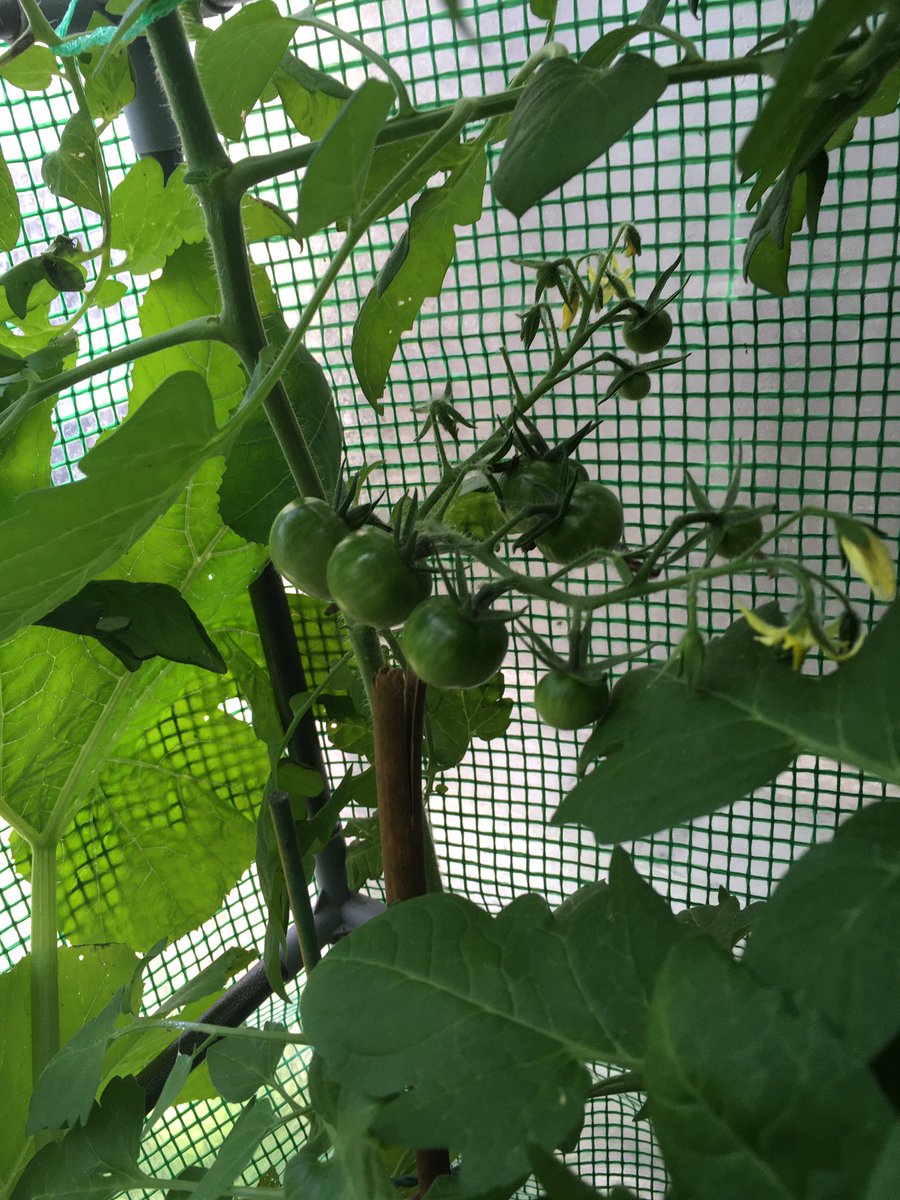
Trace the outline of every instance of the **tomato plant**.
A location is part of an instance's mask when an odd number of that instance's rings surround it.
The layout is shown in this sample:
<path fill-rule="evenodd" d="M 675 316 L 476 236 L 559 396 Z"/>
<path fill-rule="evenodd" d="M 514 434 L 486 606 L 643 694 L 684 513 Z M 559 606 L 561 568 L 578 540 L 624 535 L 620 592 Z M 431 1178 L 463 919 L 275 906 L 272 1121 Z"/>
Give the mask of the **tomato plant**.
<path fill-rule="evenodd" d="M 577 729 L 596 723 L 603 715 L 609 705 L 610 689 L 605 678 L 595 680 L 583 679 L 567 671 L 554 669 L 542 676 L 535 689 L 534 704 L 539 717 L 553 728 L 568 730 Z"/>
<path fill-rule="evenodd" d="M 667 346 L 672 337 L 673 329 L 672 319 L 668 312 L 662 310 L 631 318 L 623 324 L 623 338 L 627 347 L 634 352 L 640 354 L 648 354 L 662 349 Z"/>
<path fill-rule="evenodd" d="M 400 625 L 415 607 L 430 594 L 432 583 L 431 575 L 426 569 L 409 564 L 400 553 L 391 534 L 381 529 L 365 527 L 347 535 L 332 552 L 327 563 L 327 582 L 330 595 L 352 620 L 378 628 L 385 628 Z"/>
<path fill-rule="evenodd" d="M 576 485 L 562 515 L 537 537 L 537 547 L 552 562 L 563 564 L 570 563 L 594 550 L 611 550 L 620 540 L 624 526 L 624 514 L 619 500 L 610 489 L 599 483 L 583 482 Z"/>
<path fill-rule="evenodd" d="M 331 553 L 350 531 L 346 523 L 330 505 L 315 496 L 290 501 L 277 515 L 272 525 L 269 541 L 269 551 L 273 564 L 280 574 L 303 592 L 320 600 L 331 600 L 326 575 L 326 570 Z"/>
<path fill-rule="evenodd" d="M 448 689 L 470 689 L 485 683 L 499 670 L 508 649 L 509 639 L 503 619 L 495 614 L 469 610 L 454 597 L 440 596 L 425 601 L 416 607 L 406 621 L 403 634 L 403 649 L 410 666 L 423 681 L 436 687 Z"/>
<path fill-rule="evenodd" d="M 270 0 L 252 0 L 205 27 L 198 6 L 133 3 L 113 21 L 73 5 L 56 25 L 36 0 L 3 14 L 12 45 L 0 58 L 2 86 L 35 94 L 42 130 L 6 129 L 3 151 L 42 150 L 42 163 L 0 162 L 0 562 L 0 803 L 25 957 L 0 975 L 1 1200 L 140 1194 L 379 1200 L 412 1193 L 460 1199 L 600 1194 L 562 1163 L 586 1121 L 616 1102 L 651 1122 L 673 1196 L 879 1200 L 897 1192 L 898 1024 L 888 948 L 897 942 L 898 810 L 874 786 L 900 786 L 900 622 L 892 544 L 872 523 L 817 495 L 748 508 L 741 456 L 689 433 L 707 478 L 671 481 L 672 450 L 607 401 L 660 396 L 659 440 L 688 420 L 667 380 L 685 356 L 645 359 L 673 342 L 715 346 L 744 285 L 729 267 L 725 289 L 678 302 L 690 278 L 661 211 L 633 220 L 615 174 L 633 144 L 650 157 L 661 103 L 687 86 L 705 101 L 749 78 L 765 98 L 737 153 L 738 175 L 753 180 L 744 270 L 767 328 L 779 323 L 794 243 L 842 204 L 844 151 L 859 122 L 892 120 L 900 90 L 897 4 L 827 0 L 731 59 L 705 56 L 722 39 L 688 36 L 705 5 L 652 0 L 624 24 L 557 21 L 555 0 L 523 4 L 510 45 L 472 44 L 477 60 L 511 67 L 490 93 L 401 76 L 416 38 L 395 21 L 386 52 L 344 28 L 354 6 L 284 12 Z M 627 842 L 663 889 L 674 881 L 673 831 L 742 803 L 765 840 L 764 787 L 818 755 L 842 769 L 841 813 L 862 771 L 866 804 L 827 842 L 790 846 L 796 860 L 760 907 L 696 877 L 658 893 L 620 847 Z M 613 226 L 590 194 L 591 229 L 536 208 L 609 160 Z M 472 274 L 451 306 L 438 301 L 458 246 L 486 209 L 499 244 L 528 245 L 528 257 L 458 255 Z M 550 843 L 543 821 L 566 827 L 559 908 L 530 893 L 495 911 L 510 881 L 542 877 Z M 236 887 L 257 897 L 261 919 L 214 957 L 205 922 L 238 935 L 225 904 Z M 110 162 L 110 142 L 127 107 L 135 130 L 152 113 L 154 137 Z M 115 426 L 78 454 L 88 395 Z M 544 771 L 550 729 L 580 730 L 571 757 Z M 491 22 L 447 4 L 456 42 L 482 35 Z M 507 809 L 514 834 L 488 847 L 477 820 Z M 401 345 L 424 313 L 424 347 L 401 379 Z M 689 367 L 706 405 L 706 371 L 737 374 L 698 355 Z M 518 686 L 536 670 L 536 732 Z M 728 247 L 740 232 L 731 187 L 714 188 L 727 199 Z M 274 992 L 285 1022 L 251 1025 Z M 840 262 L 831 291 L 868 287 Z M 840 564 L 818 554 L 823 528 L 836 538 Z M 285 134 L 277 150 L 261 144 L 270 115 Z M 599 843 L 583 855 L 574 826 Z"/>

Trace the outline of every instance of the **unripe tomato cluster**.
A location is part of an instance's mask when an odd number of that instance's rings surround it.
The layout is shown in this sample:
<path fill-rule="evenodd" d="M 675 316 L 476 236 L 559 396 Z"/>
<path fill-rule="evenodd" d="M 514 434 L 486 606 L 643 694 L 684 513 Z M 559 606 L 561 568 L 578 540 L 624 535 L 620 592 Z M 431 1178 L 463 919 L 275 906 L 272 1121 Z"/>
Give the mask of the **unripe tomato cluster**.
<path fill-rule="evenodd" d="M 509 647 L 508 616 L 474 602 L 449 595 L 431 596 L 433 578 L 430 569 L 403 549 L 390 531 L 368 523 L 354 530 L 336 510 L 319 498 L 301 498 L 288 503 L 273 521 L 269 544 L 272 561 L 278 572 L 307 595 L 336 603 L 351 621 L 381 629 L 403 627 L 402 648 L 411 668 L 426 684 L 443 689 L 467 689 L 483 685 L 500 669 Z M 611 550 L 622 538 L 623 512 L 613 491 L 589 479 L 583 465 L 568 457 L 557 459 L 535 457 L 516 460 L 502 475 L 499 486 L 503 510 L 513 519 L 519 509 L 523 514 L 515 530 L 524 535 L 535 533 L 537 549 L 551 562 L 565 565 L 598 550 Z M 596 721 L 608 705 L 608 684 L 554 667 L 540 680 L 534 700 L 539 717 L 554 728 L 573 729 Z"/>

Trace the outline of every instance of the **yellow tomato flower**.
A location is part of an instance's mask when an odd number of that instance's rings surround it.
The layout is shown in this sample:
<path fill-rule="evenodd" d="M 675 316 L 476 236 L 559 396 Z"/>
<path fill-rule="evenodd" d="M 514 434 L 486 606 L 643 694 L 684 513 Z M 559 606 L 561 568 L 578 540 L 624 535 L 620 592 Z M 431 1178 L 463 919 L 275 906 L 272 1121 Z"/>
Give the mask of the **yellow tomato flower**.
<path fill-rule="evenodd" d="M 630 279 L 633 273 L 633 264 L 629 261 L 624 268 L 620 268 L 618 259 L 614 257 L 612 261 L 612 270 L 618 281 L 623 285 L 628 296 L 634 299 L 635 291 Z M 602 297 L 603 304 L 607 304 L 619 294 L 609 281 L 608 275 L 604 275 L 601 281 Z M 590 266 L 587 272 L 592 285 L 596 277 L 596 271 Z"/>
<path fill-rule="evenodd" d="M 896 570 L 884 542 L 871 527 L 855 522 L 841 522 L 847 532 L 842 533 L 839 525 L 839 540 L 841 548 L 853 571 L 868 584 L 876 598 L 883 601 L 890 601 L 895 597 L 897 590 Z M 847 536 L 851 531 L 853 536 Z"/>
<path fill-rule="evenodd" d="M 794 670 L 799 670 L 807 654 L 817 643 L 812 631 L 804 617 L 796 619 L 785 626 L 777 626 L 771 624 L 739 604 L 739 608 L 748 623 L 757 635 L 756 640 L 764 645 L 791 651 Z"/>
<path fill-rule="evenodd" d="M 830 661 L 843 662 L 852 657 L 860 650 L 865 634 L 860 628 L 857 632 L 854 640 L 851 644 L 842 633 L 842 622 L 836 621 L 823 629 L 818 636 L 802 613 L 783 626 L 773 625 L 739 604 L 738 607 L 747 621 L 757 634 L 756 640 L 765 645 L 791 652 L 794 671 L 799 669 L 810 649 L 817 645 Z"/>
<path fill-rule="evenodd" d="M 566 302 L 563 307 L 561 327 L 563 332 L 567 331 L 571 326 L 580 307 L 580 292 L 576 290 L 572 293 L 572 303 Z"/>

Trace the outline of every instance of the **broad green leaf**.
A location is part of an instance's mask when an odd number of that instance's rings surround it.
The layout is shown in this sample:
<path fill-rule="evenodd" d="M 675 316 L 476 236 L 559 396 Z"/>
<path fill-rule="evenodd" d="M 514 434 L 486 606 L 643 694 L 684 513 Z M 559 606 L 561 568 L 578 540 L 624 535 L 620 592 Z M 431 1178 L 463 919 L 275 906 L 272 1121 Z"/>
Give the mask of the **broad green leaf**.
<path fill-rule="evenodd" d="M 20 261 L 3 274 L 0 278 L 9 308 L 14 315 L 23 319 L 27 316 L 32 293 L 41 283 L 48 284 L 43 255 L 38 255 Z M 52 294 L 56 293 L 57 289 L 52 289 Z"/>
<path fill-rule="evenodd" d="M 466 691 L 429 689 L 426 700 L 426 745 L 430 765 L 444 771 L 456 765 L 464 758 L 473 737 L 487 740 L 502 735 L 508 727 L 512 710 L 512 700 L 504 697 L 504 677 L 499 672 L 487 685 Z"/>
<path fill-rule="evenodd" d="M 0 1007 L 4 1021 L 3 1035 L 0 1039 L 0 1126 L 4 1132 L 0 1140 L 0 1195 L 8 1195 L 14 1180 L 32 1151 L 31 1143 L 25 1132 L 25 1121 L 32 1088 L 31 1069 L 31 1017 L 30 1013 L 31 959 L 27 957 L 0 976 Z M 60 988 L 60 1036 L 64 1043 L 100 1012 L 113 994 L 132 977 L 136 957 L 127 947 L 114 944 L 61 947 L 57 953 Z"/>
<path fill-rule="evenodd" d="M 206 712 L 190 694 L 171 708 L 170 729 L 185 730 L 178 738 L 162 726 L 120 741 L 99 770 L 86 819 L 77 819 L 62 841 L 60 864 L 59 903 L 61 928 L 80 936 L 104 937 L 118 932 L 132 945 L 143 950 L 164 934 L 174 939 L 195 928 L 217 909 L 253 859 L 254 815 L 268 770 L 265 754 L 244 722 L 219 712 L 212 703 Z M 210 767 L 219 761 L 228 763 L 227 773 Z"/>
<path fill-rule="evenodd" d="M 613 690 L 610 708 L 584 746 L 583 761 L 603 760 L 567 794 L 552 821 L 556 824 L 583 824 L 605 844 L 627 841 L 706 815 L 733 803 L 769 781 L 803 752 L 834 758 L 889 782 L 900 783 L 900 679 L 892 667 L 900 653 L 900 602 L 895 602 L 867 639 L 858 655 L 821 680 L 799 674 L 769 648 L 758 644 L 745 620 L 738 621 L 724 636 L 709 642 L 699 687 L 651 667 L 627 673 Z M 766 620 L 780 623 L 776 605 L 759 610 Z"/>
<path fill-rule="evenodd" d="M 239 9 L 199 43 L 196 54 L 196 64 L 215 124 L 225 136 L 233 141 L 242 137 L 246 114 L 253 108 L 278 67 L 295 31 L 295 23 L 281 15 L 272 0 L 257 0 Z"/>
<path fill-rule="evenodd" d="M 13 180 L 6 161 L 0 152 L 0 250 L 11 251 L 17 243 L 21 227 L 21 219 L 18 198 Z"/>
<path fill-rule="evenodd" d="M 245 237 L 249 244 L 274 238 L 296 238 L 296 226 L 286 218 L 285 214 L 274 205 L 267 201 L 253 196 L 245 195 L 241 202 L 241 211 Z"/>
<path fill-rule="evenodd" d="M 107 1044 L 123 1006 L 126 988 L 119 988 L 101 1012 L 64 1043 L 42 1072 L 32 1094 L 26 1128 L 28 1135 L 45 1130 L 54 1130 L 86 1123 L 90 1115 L 101 1079 Z"/>
<path fill-rule="evenodd" d="M 284 1178 L 285 1200 L 388 1200 L 392 1200 L 398 1193 L 383 1169 L 376 1143 L 369 1135 L 369 1127 L 377 1111 L 377 1103 L 330 1078 L 321 1059 L 317 1054 L 311 1061 L 308 1072 L 310 1101 L 333 1146 L 333 1152 L 327 1161 L 322 1161 L 314 1148 L 306 1147 L 287 1166 Z"/>
<path fill-rule="evenodd" d="M 532 14 L 540 20 L 549 21 L 555 16 L 557 5 L 557 0 L 529 0 L 529 6 Z"/>
<path fill-rule="evenodd" d="M 297 486 L 286 463 L 271 424 L 264 414 L 245 424 L 230 448 L 220 491 L 220 512 L 227 525 L 242 537 L 267 546 L 272 522 L 283 506 L 297 496 Z M 342 443 L 341 426 L 328 381 L 321 366 L 309 351 L 301 344 L 283 377 L 283 384 L 311 452 L 326 494 L 332 495 L 339 475 Z M 282 345 L 289 332 L 279 314 L 266 322 L 269 335 L 275 345 Z"/>
<path fill-rule="evenodd" d="M 231 1102 L 245 1102 L 251 1099 L 259 1089 L 271 1083 L 284 1052 L 284 1045 L 271 1039 L 254 1040 L 244 1037 L 225 1037 L 212 1046 L 206 1056 L 213 1085 L 224 1099 Z M 270 1030 L 284 1030 L 285 1027 L 275 1022 L 267 1022 L 263 1028 Z"/>
<path fill-rule="evenodd" d="M 810 1200 L 842 1200 L 860 1194 L 893 1122 L 893 1114 L 868 1070 L 857 1065 L 815 1016 L 795 1013 L 776 992 L 759 987 L 748 970 L 707 939 L 697 937 L 675 948 L 658 980 L 653 1002 L 645 1073 L 651 1117 L 673 1183 L 691 1200 Z"/>
<path fill-rule="evenodd" d="M 136 274 L 148 274 L 163 266 L 170 255 L 184 243 L 197 243 L 205 238 L 205 225 L 199 203 L 193 191 L 184 181 L 185 167 L 180 165 L 165 182 L 160 164 L 150 156 L 135 163 L 111 193 L 111 243 L 114 248 L 125 251 L 126 257 L 117 269 L 126 269 Z"/>
<path fill-rule="evenodd" d="M 361 818 L 352 818 L 343 822 L 343 833 L 348 843 L 346 853 L 346 866 L 348 885 L 351 891 L 361 890 L 367 882 L 380 879 L 384 872 L 381 849 L 380 830 L 380 822 L 377 816 Z"/>
<path fill-rule="evenodd" d="M 745 964 L 757 977 L 789 994 L 800 1011 L 814 1011 L 823 1017 L 861 1062 L 867 1062 L 900 1031 L 900 963 L 895 952 L 900 924 L 900 804 L 888 802 L 866 808 L 852 816 L 838 831 L 833 842 L 811 848 L 779 883 L 755 926 L 744 957 Z"/>
<path fill-rule="evenodd" d="M 338 115 L 351 92 L 340 80 L 308 66 L 292 53 L 288 52 L 283 57 L 273 77 L 273 82 L 286 114 L 298 132 L 312 139 L 322 138 Z"/>
<path fill-rule="evenodd" d="M 438 295 L 455 252 L 456 240 L 455 226 L 475 223 L 481 215 L 486 166 L 484 151 L 480 148 L 471 148 L 465 162 L 453 170 L 443 185 L 426 190 L 413 206 L 409 225 L 382 268 L 357 317 L 352 340 L 353 364 L 364 393 L 371 403 L 376 403 L 383 393 L 391 363 L 403 332 L 412 328 L 426 297 Z"/>
<path fill-rule="evenodd" d="M 175 662 L 186 663 L 224 674 L 226 666 L 219 651 L 179 591 L 168 584 L 134 582 L 119 580 L 97 581 L 85 585 L 78 594 L 35 623 L 95 638 L 130 670 L 137 670 L 142 662 L 157 655 Z"/>
<path fill-rule="evenodd" d="M 10 84 L 24 91 L 33 91 L 42 92 L 46 90 L 57 73 L 55 56 L 46 45 L 33 44 L 22 53 L 0 66 L 0 77 Z"/>
<path fill-rule="evenodd" d="M 46 403 L 30 407 L 8 436 L 0 438 L 0 513 L 4 513 L 16 498 L 37 488 L 48 488 L 51 484 L 51 449 L 56 437 L 52 417 L 55 398 L 48 398 Z M 0 401 L 0 414 L 4 411 Z"/>
<path fill-rule="evenodd" d="M 98 179 L 99 171 L 103 168 L 98 158 L 96 136 L 91 119 L 82 110 L 77 110 L 69 119 L 63 130 L 58 149 L 46 155 L 42 165 L 42 178 L 51 193 L 69 200 L 80 207 L 99 213 L 103 210 Z"/>
<path fill-rule="evenodd" d="M 677 918 L 681 924 L 704 933 L 725 949 L 730 950 L 754 928 L 766 906 L 764 902 L 755 902 L 742 909 L 739 900 L 723 887 L 719 887 L 717 903 L 693 906 L 678 913 Z"/>
<path fill-rule="evenodd" d="M 360 204 L 363 209 L 388 187 L 400 172 L 428 141 L 428 134 L 376 146 Z M 402 187 L 392 190 L 378 214 L 377 220 L 388 215 L 422 190 L 437 173 L 451 171 L 465 162 L 471 152 L 471 148 L 457 141 L 446 145 L 408 180 Z M 338 221 L 338 228 L 346 228 L 346 222 Z"/>
<path fill-rule="evenodd" d="M 90 306 L 103 309 L 114 307 L 120 303 L 128 293 L 130 287 L 124 281 L 108 277 L 101 285 L 97 293 L 92 298 Z"/>
<path fill-rule="evenodd" d="M 91 50 L 81 62 L 85 93 L 89 109 L 93 117 L 108 122 L 115 118 L 135 97 L 135 84 L 131 68 L 130 56 L 126 53 L 107 55 L 105 46 L 100 45 Z M 108 19 L 95 10 L 87 26 L 89 31 L 111 24 Z"/>
<path fill-rule="evenodd" d="M 802 132 L 810 106 L 807 89 L 820 73 L 824 62 L 839 44 L 851 35 L 862 22 L 883 7 L 883 0 L 823 0 L 812 19 L 791 43 L 786 53 L 777 78 L 760 113 L 738 153 L 738 164 L 745 178 L 763 169 L 774 154 L 786 160 L 783 147 L 792 147 L 798 134 Z"/>
<path fill-rule="evenodd" d="M 789 293 L 788 276 L 793 235 L 801 229 L 807 206 L 807 176 L 803 174 L 792 181 L 788 176 L 783 176 L 769 194 L 752 227 L 744 252 L 744 276 L 764 290 L 783 297 Z"/>
<path fill-rule="evenodd" d="M 894 1200 L 900 1192 L 900 1124 L 895 1124 L 885 1143 L 868 1183 L 863 1200 Z"/>
<path fill-rule="evenodd" d="M 220 1200 L 221 1194 L 227 1191 L 247 1166 L 253 1153 L 262 1139 L 276 1123 L 272 1106 L 266 1099 L 251 1102 L 242 1112 L 229 1131 L 213 1165 L 207 1170 L 192 1193 L 193 1200 Z"/>
<path fill-rule="evenodd" d="M 632 39 L 647 31 L 639 24 L 634 24 L 615 29 L 602 36 L 588 48 L 578 61 L 583 66 L 589 66 L 594 69 L 603 69 L 608 67 L 619 53 Z"/>
<path fill-rule="evenodd" d="M 109 1200 L 131 1186 L 140 1186 L 141 1180 L 137 1165 L 137 1159 L 144 1116 L 144 1092 L 134 1079 L 114 1079 L 105 1090 L 100 1100 L 94 1107 L 86 1124 L 69 1132 L 63 1140 L 43 1147 L 28 1165 L 12 1193 L 11 1200 Z"/>
<path fill-rule="evenodd" d="M 506 143 L 493 176 L 492 190 L 498 202 L 519 217 L 546 195 L 563 185 L 608 151 L 651 109 L 666 88 L 666 73 L 652 60 L 629 53 L 607 70 L 596 70 L 568 58 L 555 58 L 545 65 L 520 99 L 513 114 Z"/>
<path fill-rule="evenodd" d="M 555 916 L 536 895 L 520 897 L 494 919 L 459 896 L 434 895 L 397 905 L 333 948 L 309 979 L 301 999 L 302 1025 L 337 1081 L 385 1101 L 373 1127 L 377 1136 L 415 1147 L 451 1145 L 461 1152 L 463 1192 L 470 1197 L 528 1174 L 527 1142 L 552 1151 L 580 1120 L 590 1081 L 584 1064 L 599 1060 L 631 1065 L 642 1057 L 647 1009 L 656 973 L 680 932 L 666 905 L 635 873 L 625 853 L 616 852 L 609 888 L 600 885 Z M 361 1010 L 356 999 L 364 987 L 367 1002 Z"/>
<path fill-rule="evenodd" d="M 41 489 L 19 498 L 0 524 L 0 555 L 8 582 L 0 599 L 0 639 L 4 639 L 75 594 L 94 577 L 108 567 L 146 531 L 158 515 L 166 511 L 215 445 L 216 431 L 209 392 L 202 380 L 186 372 L 169 378 L 109 439 L 99 442 L 80 462 L 86 477 L 63 488 Z"/>
<path fill-rule="evenodd" d="M 217 313 L 222 307 L 214 268 L 206 246 L 185 244 L 170 255 L 160 276 L 152 282 L 144 295 L 139 312 L 141 332 L 145 336 L 166 330 L 184 321 Z M 236 353 L 231 347 L 218 342 L 207 341 L 179 345 L 137 360 L 132 368 L 129 411 L 133 412 L 161 383 L 179 371 L 194 371 L 204 378 L 214 400 L 216 420 L 221 421 L 234 409 L 246 388 L 247 376 Z M 253 276 L 258 302 L 265 316 L 271 312 L 274 303 L 269 282 L 262 268 L 254 268 Z"/>
<path fill-rule="evenodd" d="M 336 221 L 347 218 L 359 210 L 375 148 L 375 140 L 393 106 L 394 90 L 389 84 L 370 78 L 350 98 L 312 156 L 304 172 L 299 199 L 298 235 L 305 238 Z"/>

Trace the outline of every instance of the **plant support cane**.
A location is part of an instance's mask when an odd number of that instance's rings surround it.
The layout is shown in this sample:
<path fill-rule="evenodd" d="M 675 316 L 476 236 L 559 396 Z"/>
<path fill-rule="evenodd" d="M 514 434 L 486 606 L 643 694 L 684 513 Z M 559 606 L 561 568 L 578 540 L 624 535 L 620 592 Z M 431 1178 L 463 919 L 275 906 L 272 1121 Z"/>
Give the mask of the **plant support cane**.
<path fill-rule="evenodd" d="M 399 669 L 383 669 L 374 676 L 372 690 L 374 753 L 385 885 L 388 904 L 424 895 L 428 892 L 425 839 L 425 816 L 422 801 L 422 745 L 426 685 L 410 671 Z M 446 1149 L 422 1149 L 415 1153 L 420 1196 L 426 1196 L 436 1178 L 450 1173 L 450 1159 Z"/>

